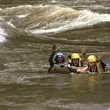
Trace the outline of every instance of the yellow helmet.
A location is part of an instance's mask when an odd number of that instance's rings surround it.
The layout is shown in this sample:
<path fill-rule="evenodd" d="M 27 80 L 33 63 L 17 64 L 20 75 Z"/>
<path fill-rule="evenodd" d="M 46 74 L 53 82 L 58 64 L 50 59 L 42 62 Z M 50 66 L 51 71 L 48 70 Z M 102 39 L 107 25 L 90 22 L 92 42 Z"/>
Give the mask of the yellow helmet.
<path fill-rule="evenodd" d="M 80 59 L 80 55 L 78 53 L 74 53 L 71 55 L 71 59 Z"/>
<path fill-rule="evenodd" d="M 90 55 L 87 59 L 88 62 L 96 62 L 96 56 L 94 55 Z"/>

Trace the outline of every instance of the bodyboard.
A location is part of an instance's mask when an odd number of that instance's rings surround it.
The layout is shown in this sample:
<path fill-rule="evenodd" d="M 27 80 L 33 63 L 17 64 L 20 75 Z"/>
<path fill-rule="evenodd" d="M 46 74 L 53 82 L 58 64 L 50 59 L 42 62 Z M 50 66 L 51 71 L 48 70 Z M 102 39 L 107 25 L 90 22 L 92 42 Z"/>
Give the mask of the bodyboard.
<path fill-rule="evenodd" d="M 59 65 L 54 65 L 51 69 L 50 67 L 49 73 L 56 73 L 67 74 L 71 73 L 70 69 L 66 66 L 68 65 L 63 66 L 63 67 Z"/>

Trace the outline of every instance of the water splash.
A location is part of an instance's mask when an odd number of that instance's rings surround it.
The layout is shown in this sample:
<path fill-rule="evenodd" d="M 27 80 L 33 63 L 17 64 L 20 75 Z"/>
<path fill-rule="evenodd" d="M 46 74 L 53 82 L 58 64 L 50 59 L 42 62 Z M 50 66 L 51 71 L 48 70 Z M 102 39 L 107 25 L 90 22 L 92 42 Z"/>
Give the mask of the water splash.
<path fill-rule="evenodd" d="M 5 36 L 7 35 L 4 30 L 0 27 L 0 42 L 5 42 L 6 41 Z"/>
<path fill-rule="evenodd" d="M 79 28 L 83 28 L 88 26 L 92 26 L 96 24 L 106 22 L 110 22 L 110 15 L 108 14 L 101 14 L 92 12 L 89 10 L 75 10 L 71 8 L 67 7 L 65 7 L 54 5 L 37 5 L 39 6 L 23 5 L 25 6 L 20 6 L 9 8 L 8 8 L 1 10 L 1 14 L 5 16 L 16 28 L 19 28 L 25 30 L 26 32 L 30 32 L 34 34 L 38 34 L 51 33 L 59 33 L 63 31 L 71 30 Z"/>

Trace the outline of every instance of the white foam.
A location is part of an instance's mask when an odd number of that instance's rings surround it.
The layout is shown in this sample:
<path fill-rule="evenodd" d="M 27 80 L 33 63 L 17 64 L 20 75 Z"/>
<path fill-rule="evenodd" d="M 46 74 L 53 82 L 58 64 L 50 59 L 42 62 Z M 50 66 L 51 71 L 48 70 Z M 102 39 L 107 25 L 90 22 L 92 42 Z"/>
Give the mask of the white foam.
<path fill-rule="evenodd" d="M 5 42 L 6 40 L 5 36 L 7 35 L 1 27 L 0 28 L 0 42 Z"/>
<path fill-rule="evenodd" d="M 27 14 L 23 15 L 18 15 L 18 18 L 24 18 L 28 16 L 30 14 Z"/>
<path fill-rule="evenodd" d="M 15 27 L 11 22 L 7 22 L 7 24 L 15 28 Z"/>
<path fill-rule="evenodd" d="M 64 26 L 64 27 L 55 28 L 51 29 L 43 30 L 45 29 L 35 30 L 29 31 L 32 32 L 34 34 L 42 34 L 55 32 L 57 33 L 57 32 L 68 29 L 68 28 Z"/>
<path fill-rule="evenodd" d="M 95 13 L 89 10 L 75 10 L 71 8 L 59 6 L 47 5 L 41 5 L 37 6 L 26 5 L 24 6 L 13 7 L 9 10 L 14 9 L 11 11 L 15 10 L 15 8 L 19 10 L 19 8 L 31 8 L 29 12 L 28 10 L 25 14 L 18 15 L 16 14 L 19 22 L 14 22 L 16 23 L 24 23 L 25 21 L 25 26 L 28 26 L 23 28 L 27 29 L 27 33 L 29 31 L 34 34 L 54 33 L 58 33 L 63 31 L 70 30 L 78 28 L 83 28 L 83 27 L 95 25 L 95 24 L 103 22 L 110 22 L 110 14 L 105 14 Z M 33 16 L 28 18 L 29 21 L 33 19 L 31 18 L 35 19 L 31 25 L 31 21 L 29 24 L 26 17 L 31 13 L 31 15 L 35 15 L 35 11 L 31 11 L 31 9 L 34 10 L 35 8 L 39 8 L 39 7 L 44 10 L 43 14 L 43 16 L 41 12 L 39 16 L 39 12 L 37 17 Z M 15 26 L 10 22 L 8 22 L 9 25 L 15 28 Z M 55 2 L 59 0 L 50 0 L 51 2 Z M 20 19 L 18 18 L 22 18 L 24 22 L 20 21 L 22 22 L 19 21 Z M 42 20 L 42 17 L 47 18 Z M 12 19 L 12 23 L 14 20 L 15 19 Z M 8 8 L 7 8 L 4 10 L 9 9 L 10 8 Z M 39 19 L 40 17 L 41 19 L 41 20 Z M 37 19 L 38 17 L 38 21 Z M 37 10 L 36 11 L 37 13 Z M 32 29 L 34 30 L 31 30 Z"/>
<path fill-rule="evenodd" d="M 57 3 L 57 1 L 55 0 L 51 0 L 51 3 Z"/>
<path fill-rule="evenodd" d="M 62 19 L 62 21 L 58 21 L 50 23 L 42 27 L 44 29 L 40 29 L 30 30 L 33 34 L 39 34 L 48 33 L 55 32 L 55 33 L 59 32 L 73 29 L 87 27 L 85 26 L 90 26 L 103 22 L 110 22 L 110 14 L 101 14 L 92 12 L 88 10 L 82 10 L 78 11 L 74 11 L 76 14 L 77 16 L 78 14 L 77 18 L 73 19 L 75 18 L 70 17 L 70 19 L 64 20 L 66 19 Z M 50 27 L 52 28 L 47 28 Z"/>

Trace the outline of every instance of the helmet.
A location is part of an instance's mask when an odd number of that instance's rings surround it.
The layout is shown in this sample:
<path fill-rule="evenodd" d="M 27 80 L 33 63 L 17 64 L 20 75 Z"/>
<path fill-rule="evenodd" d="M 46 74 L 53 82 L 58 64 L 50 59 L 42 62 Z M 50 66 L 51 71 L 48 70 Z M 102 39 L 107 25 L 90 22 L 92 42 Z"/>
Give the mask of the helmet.
<path fill-rule="evenodd" d="M 71 55 L 71 59 L 80 59 L 80 55 L 78 53 L 74 53 Z"/>
<path fill-rule="evenodd" d="M 55 54 L 54 58 L 55 58 L 59 56 L 60 56 L 64 57 L 63 53 L 59 52 Z"/>
<path fill-rule="evenodd" d="M 66 62 L 65 61 L 63 53 L 58 52 L 58 53 L 55 54 L 54 59 L 54 60 L 56 64 L 62 63 Z M 60 56 L 62 56 L 63 60 L 62 58 L 59 62 L 58 57 Z"/>
<path fill-rule="evenodd" d="M 94 55 L 90 55 L 87 59 L 88 62 L 96 62 L 96 56 Z"/>

